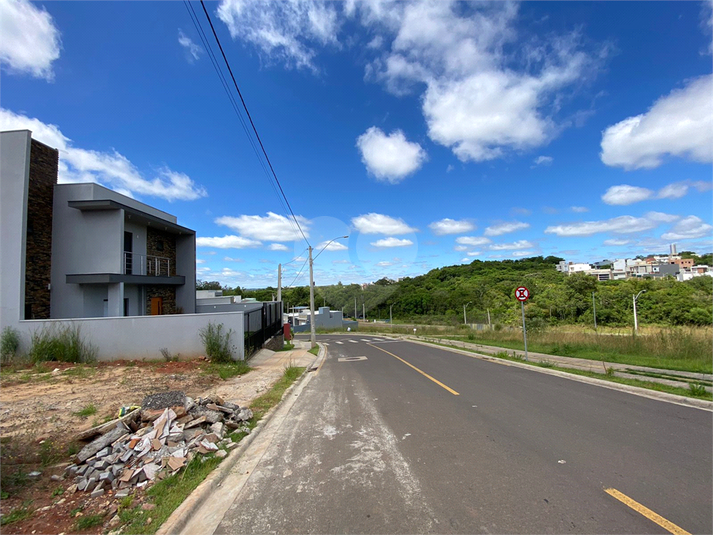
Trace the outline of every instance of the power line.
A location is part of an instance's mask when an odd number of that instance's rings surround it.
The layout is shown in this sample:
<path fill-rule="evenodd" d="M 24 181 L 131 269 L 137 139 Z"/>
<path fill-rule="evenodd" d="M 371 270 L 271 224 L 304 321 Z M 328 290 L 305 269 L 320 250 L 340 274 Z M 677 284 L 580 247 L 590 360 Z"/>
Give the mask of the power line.
<path fill-rule="evenodd" d="M 293 280 L 286 288 L 292 287 L 294 283 L 298 278 L 304 269 L 309 259 L 306 259 L 299 271 Z"/>
<path fill-rule="evenodd" d="M 184 0 L 184 4 L 188 12 L 189 16 L 210 59 L 213 67 L 237 117 L 252 148 L 254 153 L 262 168 L 266 179 L 272 188 L 281 204 L 284 211 L 287 213 L 288 209 L 273 181 L 263 159 L 262 159 L 255 143 L 240 112 L 236 101 L 233 95 L 230 91 L 227 81 L 212 48 L 195 11 L 192 5 L 188 0 Z M 288 218 L 291 226 L 294 231 L 298 230 L 293 221 Z"/>
<path fill-rule="evenodd" d="M 220 50 L 225 63 L 227 67 L 236 90 L 238 94 L 253 131 L 277 185 L 301 234 L 306 243 L 310 245 L 303 230 L 296 217 L 280 183 L 273 166 L 271 162 L 252 118 L 250 114 L 242 94 L 239 88 L 229 63 L 219 39 L 209 14 L 206 8 L 203 0 L 199 0 L 211 28 L 212 32 Z"/>

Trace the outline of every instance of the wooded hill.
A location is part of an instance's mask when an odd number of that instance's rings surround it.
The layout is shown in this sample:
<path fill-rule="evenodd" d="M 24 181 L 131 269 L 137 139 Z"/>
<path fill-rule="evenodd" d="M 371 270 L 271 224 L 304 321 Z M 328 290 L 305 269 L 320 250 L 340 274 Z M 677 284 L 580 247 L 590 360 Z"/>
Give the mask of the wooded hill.
<path fill-rule="evenodd" d="M 434 269 L 423 275 L 398 281 L 382 279 L 364 288 L 357 284 L 317 286 L 315 290 L 315 306 L 329 306 L 334 310 L 344 310 L 346 316 L 354 316 L 356 299 L 357 314 L 361 318 L 364 303 L 368 319 L 389 319 L 389 307 L 393 305 L 393 319 L 421 323 L 463 323 L 463 306 L 467 304 L 468 323 L 487 323 L 488 309 L 493 324 L 520 324 L 520 304 L 514 297 L 515 288 L 522 285 L 528 287 L 531 296 L 525 305 L 526 314 L 533 327 L 567 323 L 593 324 L 593 291 L 595 295 L 597 321 L 598 325 L 621 326 L 633 324 L 632 295 L 646 289 L 637 302 L 638 317 L 641 324 L 678 325 L 713 325 L 713 277 L 703 276 L 682 283 L 670 277 L 665 279 L 633 279 L 618 281 L 597 281 L 594 277 L 580 273 L 568 275 L 556 271 L 555 266 L 561 259 L 553 256 L 545 257 L 539 256 L 517 260 L 489 261 L 476 260 L 471 263 Z M 288 306 L 309 305 L 309 287 L 303 286 L 283 290 L 283 300 Z M 260 300 L 270 300 L 277 290 L 271 287 L 261 290 L 250 290 L 223 288 L 225 294 L 235 293 Z M 203 287 L 214 285 L 219 283 L 203 283 Z"/>

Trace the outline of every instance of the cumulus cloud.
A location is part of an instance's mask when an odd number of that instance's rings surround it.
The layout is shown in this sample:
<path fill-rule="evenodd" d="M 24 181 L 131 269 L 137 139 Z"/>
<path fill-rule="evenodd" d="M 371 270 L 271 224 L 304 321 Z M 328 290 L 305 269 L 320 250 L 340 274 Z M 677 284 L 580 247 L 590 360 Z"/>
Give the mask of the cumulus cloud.
<path fill-rule="evenodd" d="M 203 51 L 191 38 L 185 35 L 183 31 L 179 27 L 178 34 L 178 41 L 180 45 L 184 48 L 186 55 L 187 60 L 192 63 L 196 61 L 200 58 L 200 55 Z"/>
<path fill-rule="evenodd" d="M 348 250 L 348 247 L 344 244 L 340 242 L 336 241 L 332 241 L 331 243 L 327 242 L 322 242 L 314 248 L 318 251 L 324 250 L 329 251 L 341 251 Z"/>
<path fill-rule="evenodd" d="M 268 246 L 269 251 L 270 250 L 275 251 L 289 251 L 289 249 L 286 245 L 279 243 L 273 243 Z"/>
<path fill-rule="evenodd" d="M 533 251 L 515 251 L 517 252 L 513 252 L 512 255 L 514 257 L 526 257 L 531 256 L 534 254 Z"/>
<path fill-rule="evenodd" d="M 204 187 L 198 185 L 186 174 L 174 171 L 165 166 L 158 169 L 152 178 L 145 177 L 127 158 L 116 151 L 106 152 L 76 148 L 71 140 L 62 133 L 58 126 L 46 124 L 35 118 L 31 118 L 0 108 L 0 130 L 17 130 L 26 129 L 32 131 L 32 137 L 37 140 L 59 150 L 59 183 L 95 182 L 128 196 L 145 195 L 162 198 L 169 201 L 180 200 L 194 200 L 208 195 Z"/>
<path fill-rule="evenodd" d="M 711 190 L 713 184 L 701 181 L 683 181 L 672 183 L 665 186 L 656 192 L 652 190 L 645 188 L 627 185 L 611 186 L 601 198 L 606 204 L 615 205 L 627 205 L 646 200 L 661 199 L 678 199 L 688 194 L 692 187 L 700 192 Z"/>
<path fill-rule="evenodd" d="M 342 21 L 338 15 L 336 3 L 313 0 L 269 0 L 258 2 L 238 0 L 222 0 L 218 8 L 218 16 L 227 26 L 233 39 L 249 43 L 255 47 L 267 63 L 279 62 L 290 68 L 305 69 L 315 72 L 319 70 L 313 61 L 316 55 L 315 46 L 330 45 L 339 46 L 338 36 Z"/>
<path fill-rule="evenodd" d="M 525 240 L 519 240 L 511 243 L 491 244 L 488 249 L 495 251 L 500 250 L 504 250 L 513 251 L 526 249 L 533 248 L 534 244 L 529 241 Z"/>
<path fill-rule="evenodd" d="M 61 46 L 60 33 L 56 26 L 52 17 L 46 10 L 37 6 L 26 0 L 0 0 L 0 62 L 10 73 L 27 73 L 38 78 L 53 79 L 52 63 L 59 58 Z"/>
<path fill-rule="evenodd" d="M 642 201 L 650 198 L 655 194 L 652 190 L 645 188 L 627 185 L 618 185 L 609 188 L 602 197 L 602 199 L 606 204 L 613 205 L 627 205 Z"/>
<path fill-rule="evenodd" d="M 641 217 L 637 217 L 626 215 L 604 220 L 572 223 L 547 227 L 544 232 L 547 234 L 554 234 L 558 236 L 568 237 L 581 236 L 588 236 L 599 233 L 608 232 L 620 234 L 632 234 L 652 229 L 657 227 L 662 223 L 668 223 L 677 220 L 678 216 L 655 212 L 650 212 Z"/>
<path fill-rule="evenodd" d="M 533 167 L 540 166 L 547 166 L 551 165 L 553 161 L 553 157 L 547 156 L 538 156 L 533 162 Z"/>
<path fill-rule="evenodd" d="M 572 212 L 579 213 L 584 213 L 589 211 L 589 208 L 580 206 L 573 206 L 569 208 Z"/>
<path fill-rule="evenodd" d="M 278 242 L 301 240 L 302 236 L 298 227 L 292 219 L 269 211 L 267 216 L 252 215 L 230 216 L 223 216 L 216 219 L 214 223 L 226 226 L 246 237 L 259 240 Z M 295 216 L 306 236 L 309 237 L 309 230 L 311 222 L 302 216 Z"/>
<path fill-rule="evenodd" d="M 529 228 L 531 224 L 517 221 L 511 222 L 505 222 L 490 226 L 485 229 L 484 234 L 486 236 L 498 236 L 504 234 L 509 233 L 528 228 Z"/>
<path fill-rule="evenodd" d="M 603 244 L 609 246 L 622 246 L 627 245 L 632 242 L 630 241 L 632 240 L 620 239 L 607 239 L 609 240 L 604 240 Z"/>
<path fill-rule="evenodd" d="M 402 131 L 397 130 L 387 135 L 377 127 L 373 126 L 357 138 L 357 146 L 361 153 L 362 160 L 368 171 L 378 179 L 392 184 L 396 184 L 419 169 L 426 160 L 426 153 L 418 143 L 408 141 Z"/>
<path fill-rule="evenodd" d="M 462 252 L 463 251 L 467 251 L 468 247 L 464 245 L 458 245 L 454 246 L 454 251 Z"/>
<path fill-rule="evenodd" d="M 671 241 L 675 241 L 693 239 L 705 237 L 711 238 L 713 234 L 713 226 L 705 222 L 697 216 L 689 216 L 682 219 L 667 232 L 661 236 L 663 240 Z"/>
<path fill-rule="evenodd" d="M 667 156 L 680 157 L 703 163 L 713 163 L 713 75 L 707 75 L 688 81 L 683 88 L 674 90 L 669 94 L 659 99 L 646 113 L 627 118 L 620 122 L 607 128 L 603 133 L 601 144 L 601 159 L 606 165 L 621 167 L 625 169 L 650 168 L 658 167 Z"/>
<path fill-rule="evenodd" d="M 225 249 L 229 249 L 233 248 L 238 249 L 254 247 L 258 247 L 262 245 L 261 241 L 254 240 L 240 236 L 234 235 L 227 235 L 222 237 L 200 237 L 196 238 L 196 245 L 200 247 L 211 247 Z M 231 261 L 239 261 L 235 259 L 231 259 Z"/>
<path fill-rule="evenodd" d="M 387 237 L 389 238 L 384 238 L 371 243 L 372 246 L 380 248 L 404 247 L 413 245 L 413 241 L 406 239 L 400 239 L 393 237 Z"/>
<path fill-rule="evenodd" d="M 484 237 L 466 236 L 456 238 L 456 243 L 465 246 L 480 246 L 488 244 L 492 241 L 488 238 Z"/>
<path fill-rule="evenodd" d="M 419 230 L 409 226 L 400 218 L 394 218 L 386 215 L 374 213 L 370 213 L 353 218 L 351 222 L 354 228 L 359 232 L 365 234 L 378 234 L 401 235 L 417 232 Z"/>
<path fill-rule="evenodd" d="M 443 235 L 458 234 L 472 231 L 476 228 L 474 224 L 467 220 L 455 220 L 448 218 L 446 218 L 429 224 L 429 228 L 437 235 Z"/>

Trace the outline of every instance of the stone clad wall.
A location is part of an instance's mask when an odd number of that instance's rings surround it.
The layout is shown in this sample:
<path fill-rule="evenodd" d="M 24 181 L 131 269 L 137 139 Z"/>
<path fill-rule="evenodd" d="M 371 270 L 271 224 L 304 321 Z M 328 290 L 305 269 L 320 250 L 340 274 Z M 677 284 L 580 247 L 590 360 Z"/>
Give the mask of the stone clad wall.
<path fill-rule="evenodd" d="M 25 281 L 25 319 L 50 319 L 50 297 L 52 238 L 53 201 L 54 187 L 57 182 L 59 152 L 33 139 L 31 144 L 27 215 Z"/>
<path fill-rule="evenodd" d="M 161 275 L 167 275 L 171 276 L 176 275 L 176 239 L 175 235 L 160 231 L 149 226 L 147 229 L 147 235 L 146 252 L 147 256 L 155 256 L 170 259 L 170 273 L 165 273 L 162 271 Z M 160 269 L 166 269 L 163 264 Z M 174 293 L 174 302 L 175 300 L 175 291 Z M 161 243 L 163 247 L 161 251 Z"/>
<path fill-rule="evenodd" d="M 163 306 L 162 314 L 174 314 L 178 313 L 176 306 L 176 290 L 174 286 L 162 285 L 158 285 L 154 286 L 146 286 L 146 315 L 151 315 L 151 298 L 156 297 L 161 297 Z"/>

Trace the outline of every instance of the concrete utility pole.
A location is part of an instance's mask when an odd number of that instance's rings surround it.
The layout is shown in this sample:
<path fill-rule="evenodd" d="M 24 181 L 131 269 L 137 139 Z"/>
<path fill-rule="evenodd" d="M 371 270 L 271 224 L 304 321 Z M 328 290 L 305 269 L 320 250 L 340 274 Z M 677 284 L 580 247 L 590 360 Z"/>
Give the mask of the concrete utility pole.
<path fill-rule="evenodd" d="M 278 264 L 278 280 L 277 297 L 277 301 L 282 301 L 281 277 L 281 264 Z"/>
<path fill-rule="evenodd" d="M 394 304 L 390 305 L 390 315 L 389 313 L 390 323 L 391 327 L 393 327 L 392 310 L 393 305 Z"/>
<path fill-rule="evenodd" d="M 466 310 L 467 306 L 468 306 L 473 303 L 471 302 L 470 302 L 463 306 L 464 314 L 464 324 L 467 325 L 467 319 Z"/>
<path fill-rule="evenodd" d="M 634 295 L 633 296 L 633 302 L 634 324 L 634 333 L 635 335 L 638 331 L 638 327 L 637 310 L 636 306 L 637 300 L 641 294 L 647 291 L 648 290 L 641 290 L 638 294 Z"/>
<path fill-rule="evenodd" d="M 313 261 L 312 252 L 313 250 L 311 246 L 309 246 L 309 263 L 310 285 L 310 336 L 311 348 L 315 348 L 316 346 L 315 318 L 314 301 L 314 291 L 313 268 Z"/>
<path fill-rule="evenodd" d="M 487 316 L 488 320 L 489 330 L 492 330 L 491 320 L 490 313 L 489 309 L 487 309 Z"/>
<path fill-rule="evenodd" d="M 365 304 L 363 301 L 363 321 L 366 321 L 365 308 Z"/>
<path fill-rule="evenodd" d="M 354 317 L 355 321 L 358 321 L 357 310 L 357 298 L 355 297 L 354 305 L 355 309 L 354 307 L 355 312 Z"/>

